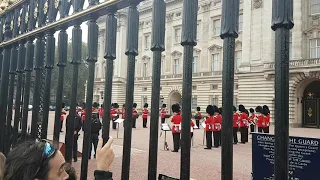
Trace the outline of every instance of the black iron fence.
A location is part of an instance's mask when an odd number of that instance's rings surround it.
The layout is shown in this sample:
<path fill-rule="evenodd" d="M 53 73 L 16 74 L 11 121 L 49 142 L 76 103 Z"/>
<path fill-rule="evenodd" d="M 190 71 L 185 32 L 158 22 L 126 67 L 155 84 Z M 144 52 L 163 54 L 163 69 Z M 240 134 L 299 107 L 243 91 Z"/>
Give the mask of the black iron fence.
<path fill-rule="evenodd" d="M 97 60 L 98 32 L 97 18 L 106 15 L 106 28 L 105 53 L 106 65 L 104 102 L 105 112 L 103 122 L 103 138 L 105 143 L 109 136 L 110 108 L 112 91 L 113 69 L 113 62 L 116 58 L 116 43 L 117 21 L 115 14 L 119 9 L 128 8 L 128 29 L 126 54 L 128 58 L 126 97 L 126 118 L 123 146 L 122 180 L 129 180 L 132 132 L 131 121 L 134 87 L 135 58 L 138 54 L 139 13 L 136 6 L 143 0 L 18 0 L 14 2 L 7 0 L 7 6 L 1 6 L 0 17 L 0 64 L 1 68 L 0 101 L 0 151 L 6 153 L 17 143 L 19 122 L 22 126 L 22 139 L 27 135 L 28 109 L 31 88 L 33 88 L 33 105 L 31 125 L 31 137 L 34 139 L 38 138 L 38 120 L 41 119 L 41 138 L 47 139 L 52 69 L 54 68 L 55 44 L 54 32 L 59 31 L 57 48 L 59 61 L 56 66 L 59 70 L 58 85 L 56 96 L 56 103 L 54 134 L 53 140 L 56 145 L 59 141 L 60 129 L 60 119 L 63 97 L 64 69 L 67 63 L 73 64 L 72 91 L 70 116 L 75 116 L 76 112 L 79 64 L 81 64 L 82 32 L 80 25 L 87 20 L 88 30 L 88 55 L 85 59 L 88 63 L 89 72 L 86 101 L 86 117 L 85 126 L 90 127 L 91 113 L 93 95 L 95 64 Z M 275 179 L 279 180 L 288 179 L 288 161 L 289 85 L 289 31 L 293 26 L 292 0 L 273 0 L 273 9 L 272 28 L 276 33 L 275 84 L 275 124 Z M 233 180 L 232 114 L 234 81 L 234 62 L 235 40 L 238 36 L 239 0 L 222 0 L 222 20 L 221 37 L 224 41 L 223 70 L 223 104 L 222 157 L 221 180 Z M 184 48 L 182 112 L 188 112 L 191 108 L 192 86 L 192 68 L 193 48 L 196 44 L 196 35 L 198 4 L 198 0 L 183 0 L 183 7 L 182 40 L 181 44 Z M 151 119 L 158 119 L 159 113 L 161 66 L 161 52 L 165 50 L 165 25 L 166 5 L 164 0 L 153 0 L 152 41 L 153 61 Z M 190 113 L 183 113 L 181 145 L 181 156 L 180 179 L 185 180 L 190 178 Z M 158 130 L 159 121 L 151 121 L 150 129 L 148 179 L 155 180 L 157 175 Z M 81 175 L 82 180 L 87 179 L 88 157 L 90 134 L 89 129 L 85 131 L 82 154 Z M 71 161 L 72 155 L 73 129 L 67 129 L 66 141 L 66 160 Z M 68 36 L 66 28 L 73 26 L 72 35 L 72 62 L 67 61 Z M 14 124 L 11 130 L 12 108 L 13 103 L 15 107 Z M 34 86 L 31 86 L 31 73 L 35 70 Z M 88 8 L 83 8 L 85 3 L 89 4 Z M 43 107 L 42 116 L 39 110 Z M 13 141 L 8 141 L 11 136 Z M 22 110 L 20 105 L 23 101 Z M 74 126 L 73 122 L 69 127 Z"/>

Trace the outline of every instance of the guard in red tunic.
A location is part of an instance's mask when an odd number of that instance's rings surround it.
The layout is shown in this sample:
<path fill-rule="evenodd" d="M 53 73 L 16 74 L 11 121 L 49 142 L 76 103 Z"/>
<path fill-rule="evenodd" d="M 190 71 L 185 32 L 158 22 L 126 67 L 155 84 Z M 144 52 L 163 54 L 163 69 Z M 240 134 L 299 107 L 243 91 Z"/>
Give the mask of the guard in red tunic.
<path fill-rule="evenodd" d="M 250 113 L 249 120 L 250 127 L 250 131 L 251 133 L 255 132 L 255 124 L 256 126 L 255 121 L 255 113 L 253 108 L 251 108 L 249 109 Z"/>
<path fill-rule="evenodd" d="M 64 108 L 65 108 L 65 103 L 62 103 L 62 106 L 60 119 L 61 121 L 60 132 L 64 132 L 62 130 L 63 124 L 66 114 L 66 112 Z"/>
<path fill-rule="evenodd" d="M 99 115 L 100 119 L 103 119 L 104 113 L 104 108 L 102 104 L 101 107 L 99 109 Z"/>
<path fill-rule="evenodd" d="M 221 145 L 221 131 L 222 121 L 222 117 L 219 113 L 219 108 L 217 106 L 213 106 L 213 110 L 214 114 L 213 119 L 213 126 L 212 130 L 213 130 L 214 143 L 214 147 L 217 148 Z"/>
<path fill-rule="evenodd" d="M 191 140 L 193 137 L 193 133 L 194 127 L 195 125 L 193 121 L 191 119 L 190 123 L 190 127 L 191 127 L 190 131 L 191 135 Z"/>
<path fill-rule="evenodd" d="M 112 126 L 113 130 L 116 130 L 117 128 L 117 123 L 115 122 L 117 114 L 116 111 L 115 105 L 113 102 L 111 105 L 110 114 L 110 118 L 112 121 Z"/>
<path fill-rule="evenodd" d="M 206 136 L 206 148 L 203 149 L 211 149 L 212 147 L 212 131 L 214 119 L 214 109 L 212 105 L 208 105 L 206 109 L 206 111 L 208 115 L 208 116 L 205 121 L 206 127 L 205 126 Z"/>
<path fill-rule="evenodd" d="M 245 135 L 244 133 L 245 137 L 245 142 L 248 142 L 249 126 L 250 126 L 249 121 L 249 112 L 246 108 L 245 112 L 247 115 L 247 120 L 243 123 L 245 123 Z"/>
<path fill-rule="evenodd" d="M 161 123 L 164 124 L 165 122 L 165 118 L 167 117 L 165 117 L 167 113 L 168 112 L 166 108 L 166 104 L 163 104 L 162 107 L 160 114 L 161 114 Z"/>
<path fill-rule="evenodd" d="M 180 114 L 179 115 L 180 109 L 179 105 L 175 104 L 172 105 L 172 109 L 173 115 L 171 121 L 173 123 L 172 130 L 173 139 L 174 149 L 172 152 L 178 152 L 180 145 L 180 135 L 181 131 L 180 128 L 182 120 L 182 118 Z"/>
<path fill-rule="evenodd" d="M 259 133 L 263 132 L 264 124 L 265 124 L 264 119 L 262 112 L 263 110 L 261 106 L 257 106 L 255 110 L 256 112 L 256 119 L 255 117 L 256 121 L 256 124 L 258 128 L 258 132 L 261 132 Z"/>
<path fill-rule="evenodd" d="M 244 144 L 246 143 L 246 125 L 248 121 L 248 115 L 246 114 L 246 110 L 244 106 L 243 105 L 239 105 L 240 117 L 240 122 L 239 126 L 240 126 L 241 139 L 241 143 Z"/>
<path fill-rule="evenodd" d="M 136 120 L 139 116 L 139 115 L 136 109 L 137 105 L 136 103 L 133 103 L 132 116 L 133 120 L 132 123 L 132 128 L 136 128 Z"/>
<path fill-rule="evenodd" d="M 270 111 L 267 105 L 264 105 L 263 108 L 264 121 L 265 123 L 263 127 L 263 132 L 265 133 L 269 133 L 270 119 Z"/>
<path fill-rule="evenodd" d="M 86 110 L 86 103 L 83 103 L 82 107 L 81 118 L 83 122 L 85 120 Z"/>
<path fill-rule="evenodd" d="M 126 120 L 124 119 L 126 119 L 126 115 L 125 112 L 126 114 L 125 108 L 125 104 L 123 104 L 122 111 L 121 110 L 122 119 Z M 125 127 L 125 120 L 123 123 L 123 127 Z"/>
<path fill-rule="evenodd" d="M 237 132 L 238 132 L 240 122 L 239 119 L 239 113 L 238 115 L 237 110 L 235 106 L 233 106 L 233 136 L 234 144 L 237 144 L 238 142 Z"/>
<path fill-rule="evenodd" d="M 145 103 L 144 108 L 142 113 L 143 123 L 143 128 L 147 128 L 147 121 L 149 112 L 148 109 L 148 105 L 149 104 Z"/>
<path fill-rule="evenodd" d="M 202 117 L 202 113 L 200 111 L 200 107 L 197 107 L 197 110 L 194 117 L 195 117 L 197 127 L 198 127 L 199 130 L 200 128 L 200 120 Z"/>

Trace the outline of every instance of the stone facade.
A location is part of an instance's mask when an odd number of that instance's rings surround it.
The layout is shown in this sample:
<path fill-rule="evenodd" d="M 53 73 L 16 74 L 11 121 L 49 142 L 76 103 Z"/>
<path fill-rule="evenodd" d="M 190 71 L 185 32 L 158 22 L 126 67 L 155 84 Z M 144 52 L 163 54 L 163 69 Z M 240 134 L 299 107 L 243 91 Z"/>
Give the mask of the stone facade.
<path fill-rule="evenodd" d="M 271 30 L 272 0 L 242 0 L 240 5 L 239 28 L 239 37 L 236 41 L 235 76 L 235 82 L 234 105 L 243 104 L 248 108 L 255 107 L 259 105 L 268 105 L 273 115 L 274 103 L 274 81 L 275 33 Z M 295 26 L 291 32 L 290 47 L 290 124 L 297 127 L 302 125 L 302 100 L 305 87 L 311 82 L 320 78 L 320 2 L 313 4 L 311 0 L 294 0 L 294 20 Z M 192 103 L 193 108 L 200 106 L 203 112 L 208 104 L 222 105 L 222 73 L 223 42 L 220 37 L 221 0 L 199 0 L 198 23 L 198 43 L 194 50 L 193 98 Z M 166 103 L 169 107 L 174 103 L 180 102 L 182 90 L 182 78 L 183 48 L 180 44 L 182 19 L 182 10 L 183 0 L 167 0 L 165 48 L 162 59 L 161 94 L 161 102 Z M 141 108 L 146 101 L 150 105 L 152 84 L 151 78 L 152 74 L 152 52 L 150 51 L 152 18 L 152 1 L 147 0 L 140 5 L 139 55 L 136 59 L 135 88 L 134 100 Z M 125 10 L 118 12 L 117 58 L 115 62 L 113 91 L 112 102 L 125 103 L 126 70 L 127 60 L 125 53 L 127 22 L 127 14 Z M 104 38 L 105 24 L 103 17 L 99 22 L 101 31 L 99 41 L 99 58 L 96 69 L 96 76 L 94 100 L 103 103 L 104 77 Z"/>

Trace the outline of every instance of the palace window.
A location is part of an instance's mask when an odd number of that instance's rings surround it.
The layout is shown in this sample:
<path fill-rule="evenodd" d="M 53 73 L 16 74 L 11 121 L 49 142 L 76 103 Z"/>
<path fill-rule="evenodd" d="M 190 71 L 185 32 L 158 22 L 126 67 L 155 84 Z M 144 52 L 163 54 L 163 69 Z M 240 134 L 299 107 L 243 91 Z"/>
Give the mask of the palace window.
<path fill-rule="evenodd" d="M 144 38 L 144 49 L 147 50 L 150 48 L 150 35 L 145 35 Z"/>
<path fill-rule="evenodd" d="M 180 73 L 179 70 L 179 59 L 174 59 L 174 65 L 173 70 L 173 74 L 179 74 Z"/>
<path fill-rule="evenodd" d="M 236 96 L 234 96 L 233 103 L 236 107 L 238 104 L 238 97 Z"/>
<path fill-rule="evenodd" d="M 197 97 L 196 96 L 192 98 L 192 104 L 191 109 L 196 109 L 197 107 Z"/>
<path fill-rule="evenodd" d="M 194 56 L 192 62 L 192 72 L 195 73 L 197 72 L 197 68 L 198 56 Z"/>
<path fill-rule="evenodd" d="M 310 11 L 311 9 L 311 15 L 319 14 L 320 12 L 320 1 L 318 0 L 311 0 Z"/>
<path fill-rule="evenodd" d="M 175 43 L 180 43 L 181 41 L 181 28 L 175 28 L 174 31 L 175 39 Z"/>
<path fill-rule="evenodd" d="M 144 104 L 149 102 L 147 101 L 147 99 L 148 101 L 147 96 L 142 96 L 141 100 L 142 98 L 141 108 L 143 108 Z"/>
<path fill-rule="evenodd" d="M 147 63 L 143 63 L 143 67 L 142 74 L 143 72 L 142 76 L 145 77 L 147 76 Z"/>
<path fill-rule="evenodd" d="M 320 39 L 311 39 L 310 42 L 310 58 L 319 58 L 320 56 Z"/>
<path fill-rule="evenodd" d="M 217 95 L 213 95 L 215 96 L 209 96 L 210 100 L 209 98 L 209 104 L 219 106 L 219 96 Z"/>
<path fill-rule="evenodd" d="M 219 54 L 212 54 L 212 71 L 218 71 L 219 69 Z"/>
<path fill-rule="evenodd" d="M 197 26 L 197 39 L 196 37 L 197 41 L 201 38 L 198 38 L 201 36 L 199 36 L 201 32 L 202 34 L 201 30 L 200 23 L 198 21 Z"/>
<path fill-rule="evenodd" d="M 290 32 L 289 43 L 289 60 L 293 59 L 292 58 L 292 32 Z"/>
<path fill-rule="evenodd" d="M 242 51 L 240 50 L 241 51 L 236 51 L 235 54 L 236 67 L 237 71 L 240 67 L 241 63 Z"/>
<path fill-rule="evenodd" d="M 218 20 L 213 20 L 213 35 L 215 36 L 219 36 L 220 34 L 221 24 L 221 20 L 220 19 Z"/>
<path fill-rule="evenodd" d="M 242 32 L 243 28 L 243 14 L 240 14 L 239 17 L 239 32 Z"/>

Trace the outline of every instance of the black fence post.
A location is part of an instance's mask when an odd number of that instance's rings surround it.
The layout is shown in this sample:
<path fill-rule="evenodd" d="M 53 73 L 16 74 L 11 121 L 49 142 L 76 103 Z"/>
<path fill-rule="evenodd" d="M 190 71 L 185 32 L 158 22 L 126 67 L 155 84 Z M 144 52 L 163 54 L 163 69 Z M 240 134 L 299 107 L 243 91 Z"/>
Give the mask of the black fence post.
<path fill-rule="evenodd" d="M 155 0 L 153 4 L 152 29 L 152 42 L 151 49 L 153 52 L 153 65 L 152 86 L 151 107 L 150 128 L 149 151 L 148 177 L 149 180 L 157 180 L 157 167 L 158 145 L 159 118 L 159 112 L 160 90 L 161 68 L 161 58 L 162 58 L 161 54 L 165 49 L 164 40 L 165 42 L 165 28 L 166 6 L 164 0 Z"/>
<path fill-rule="evenodd" d="M 272 24 L 272 28 L 275 32 L 275 157 L 274 170 L 275 180 L 281 180 L 288 179 L 289 163 L 289 78 L 290 80 L 289 71 L 289 45 L 290 29 L 292 29 L 294 25 L 293 20 L 293 0 L 273 0 Z"/>
<path fill-rule="evenodd" d="M 0 127 L 3 127 L 1 128 L 0 129 L 0 152 L 4 152 L 4 154 L 6 149 L 5 147 L 4 138 L 6 131 L 5 125 L 6 123 L 7 106 L 8 94 L 9 74 L 11 47 L 13 45 L 8 45 L 4 47 L 3 52 L 3 60 L 2 65 L 1 80 L 0 85 L 1 83 L 0 90 L 0 98 L 1 96 L 0 103 Z M 13 14 L 7 13 L 6 16 L 4 37 L 4 41 L 8 41 L 11 37 L 12 31 L 11 23 Z"/>
<path fill-rule="evenodd" d="M 239 9 L 239 0 L 222 0 L 222 11 L 221 34 L 220 36 L 223 40 L 223 61 L 222 84 L 222 104 L 223 110 L 222 115 L 223 119 L 222 124 L 222 142 L 221 157 L 222 161 L 221 170 L 221 180 L 233 180 L 233 134 L 232 130 L 233 126 L 233 106 L 234 84 L 234 64 L 235 44 L 235 40 L 238 36 Z"/>
<path fill-rule="evenodd" d="M 81 171 L 81 175 L 80 179 L 82 180 L 86 180 L 87 178 L 88 164 L 88 159 L 90 154 L 91 156 L 90 150 L 93 148 L 90 148 L 91 144 L 91 139 L 92 107 L 94 83 L 95 67 L 95 63 L 97 62 L 98 46 L 98 34 L 99 28 L 96 22 L 97 18 L 95 14 L 91 14 L 90 20 L 88 22 L 88 56 L 86 61 L 88 62 L 89 75 L 88 80 L 87 86 L 86 103 L 86 118 L 84 124 L 85 129 L 84 133 L 83 146 L 82 154 Z M 88 5 L 93 5 L 97 4 L 97 0 L 91 0 Z"/>
<path fill-rule="evenodd" d="M 133 99 L 134 89 L 135 67 L 135 58 L 138 54 L 138 49 L 139 17 L 139 13 L 137 9 L 137 4 L 139 3 L 133 1 L 130 5 L 128 12 L 128 19 L 127 40 L 126 55 L 128 56 L 127 67 L 127 73 L 126 96 L 126 118 L 123 143 L 123 152 L 122 167 L 121 180 L 129 180 L 130 168 L 131 149 L 132 133 L 132 125 L 133 117 L 132 113 L 133 109 Z"/>
<path fill-rule="evenodd" d="M 3 36 L 4 35 L 3 28 L 5 24 L 5 16 L 2 16 L 0 19 L 0 30 L 1 28 L 0 33 L 0 42 L 3 42 L 4 39 Z M 0 79 L 1 77 L 2 70 L 3 56 L 3 47 L 0 47 Z"/>
<path fill-rule="evenodd" d="M 193 52 L 193 48 L 197 43 L 197 24 L 198 4 L 198 0 L 188 0 L 183 2 L 183 9 L 182 32 L 182 40 L 181 44 L 184 48 L 183 75 L 182 100 L 182 112 L 187 112 L 182 114 L 182 118 L 181 147 L 181 154 L 180 175 L 180 179 L 190 179 L 190 150 L 191 144 L 190 127 L 191 113 L 187 113 L 191 111 L 192 89 L 192 68 Z"/>
<path fill-rule="evenodd" d="M 105 54 L 104 58 L 106 59 L 105 78 L 105 83 L 104 100 L 104 104 L 103 109 L 104 107 L 103 126 L 103 133 L 102 137 L 103 137 L 104 144 L 108 141 L 109 137 L 110 125 L 110 114 L 112 95 L 112 88 L 113 74 L 114 68 L 113 64 L 115 59 L 116 59 L 116 47 L 117 25 L 117 18 L 116 20 L 115 15 L 116 9 L 113 7 L 111 7 L 107 10 L 109 11 L 107 15 L 106 24 L 106 29 L 105 50 Z"/>

